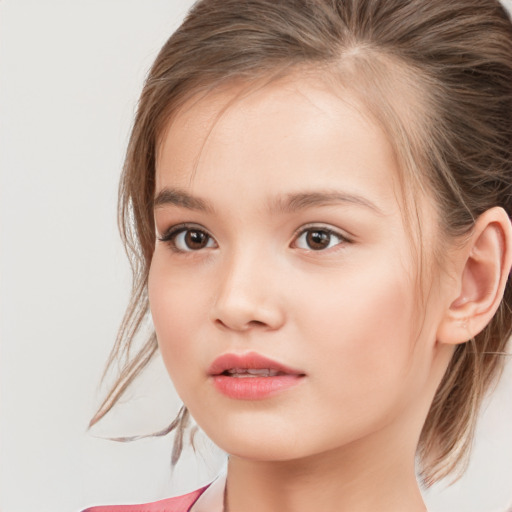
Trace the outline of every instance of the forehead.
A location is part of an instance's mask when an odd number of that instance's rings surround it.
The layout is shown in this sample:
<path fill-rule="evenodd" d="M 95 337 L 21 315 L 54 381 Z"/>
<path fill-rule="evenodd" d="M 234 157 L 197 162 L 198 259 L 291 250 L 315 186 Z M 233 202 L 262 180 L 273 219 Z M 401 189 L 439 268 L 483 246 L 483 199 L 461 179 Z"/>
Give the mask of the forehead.
<path fill-rule="evenodd" d="M 293 189 L 339 187 L 348 191 L 373 195 L 374 199 L 396 205 L 398 185 L 398 167 L 392 147 L 382 129 L 367 114 L 362 104 L 351 94 L 334 89 L 327 83 L 314 78 L 289 77 L 278 81 L 261 85 L 229 84 L 205 94 L 191 97 L 173 117 L 162 134 L 157 154 L 156 192 L 168 186 L 210 190 L 213 183 L 223 182 L 227 188 L 235 182 L 239 190 L 259 190 L 263 193 L 293 192 Z"/>

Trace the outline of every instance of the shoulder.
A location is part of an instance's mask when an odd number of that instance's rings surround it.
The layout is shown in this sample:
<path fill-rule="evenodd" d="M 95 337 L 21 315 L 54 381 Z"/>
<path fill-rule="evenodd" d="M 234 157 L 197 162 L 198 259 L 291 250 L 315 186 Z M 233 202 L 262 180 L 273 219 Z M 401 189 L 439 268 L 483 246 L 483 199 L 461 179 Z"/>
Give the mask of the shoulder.
<path fill-rule="evenodd" d="M 85 509 L 81 512 L 188 512 L 190 508 L 197 500 L 202 493 L 206 490 L 208 486 L 205 486 L 193 492 L 180 496 L 157 501 L 152 503 L 133 505 L 122 505 L 96 506 Z"/>

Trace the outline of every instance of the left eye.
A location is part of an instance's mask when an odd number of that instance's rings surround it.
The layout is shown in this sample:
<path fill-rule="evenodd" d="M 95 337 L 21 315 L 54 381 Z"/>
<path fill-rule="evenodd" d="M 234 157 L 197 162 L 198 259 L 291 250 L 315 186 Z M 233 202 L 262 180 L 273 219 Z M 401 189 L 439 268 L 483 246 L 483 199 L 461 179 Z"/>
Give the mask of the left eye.
<path fill-rule="evenodd" d="M 295 246 L 301 249 L 319 251 L 328 249 L 346 241 L 344 237 L 337 233 L 325 228 L 310 228 L 303 231 L 297 238 L 295 242 Z"/>

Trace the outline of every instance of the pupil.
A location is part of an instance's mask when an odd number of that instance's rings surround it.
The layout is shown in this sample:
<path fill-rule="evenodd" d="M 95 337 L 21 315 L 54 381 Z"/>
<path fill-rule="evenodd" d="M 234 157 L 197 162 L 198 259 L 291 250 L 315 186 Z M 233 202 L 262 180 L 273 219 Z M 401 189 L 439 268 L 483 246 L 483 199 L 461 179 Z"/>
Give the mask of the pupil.
<path fill-rule="evenodd" d="M 318 250 L 326 248 L 329 244 L 330 240 L 330 235 L 324 231 L 310 231 L 307 236 L 307 242 L 310 248 L 314 250 Z"/>
<path fill-rule="evenodd" d="M 194 249 L 198 249 L 203 247 L 206 245 L 207 237 L 205 233 L 198 231 L 188 231 L 185 238 L 186 244 L 189 248 Z"/>

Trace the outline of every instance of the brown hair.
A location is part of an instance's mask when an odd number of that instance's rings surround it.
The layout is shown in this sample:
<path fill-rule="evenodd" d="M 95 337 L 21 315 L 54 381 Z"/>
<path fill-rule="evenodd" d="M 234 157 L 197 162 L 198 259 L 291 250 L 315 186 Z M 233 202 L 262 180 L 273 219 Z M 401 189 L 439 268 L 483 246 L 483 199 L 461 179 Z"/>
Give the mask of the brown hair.
<path fill-rule="evenodd" d="M 406 181 L 428 189 L 437 204 L 444 234 L 453 238 L 469 232 L 478 216 L 491 207 L 502 206 L 512 217 L 512 23 L 498 0 L 205 0 L 196 3 L 183 23 L 162 48 L 146 79 L 131 135 L 119 191 L 119 221 L 121 233 L 132 266 L 133 284 L 131 299 L 105 372 L 119 362 L 120 375 L 90 424 L 97 422 L 110 410 L 158 349 L 154 331 L 135 354 L 130 350 L 149 312 L 146 286 L 155 240 L 153 209 L 156 151 L 160 136 L 170 116 L 194 93 L 204 92 L 235 78 L 247 81 L 317 66 L 339 77 L 343 86 L 357 93 L 385 128 L 397 153 Z M 423 429 L 418 448 L 423 480 L 427 485 L 465 466 L 481 401 L 501 371 L 506 343 L 512 333 L 512 290 L 509 279 L 500 308 L 487 327 L 470 342 L 458 346 L 436 394 Z M 188 416 L 183 408 L 179 420 L 159 435 L 178 427 L 178 434 L 172 461 L 177 461 Z M 416 89 L 416 100 L 405 101 L 389 91 L 398 85 L 405 92 Z"/>

